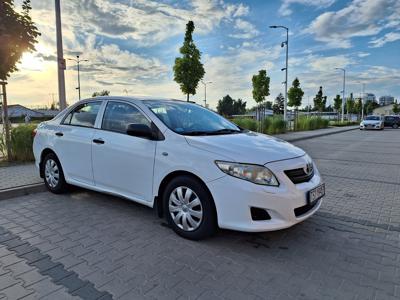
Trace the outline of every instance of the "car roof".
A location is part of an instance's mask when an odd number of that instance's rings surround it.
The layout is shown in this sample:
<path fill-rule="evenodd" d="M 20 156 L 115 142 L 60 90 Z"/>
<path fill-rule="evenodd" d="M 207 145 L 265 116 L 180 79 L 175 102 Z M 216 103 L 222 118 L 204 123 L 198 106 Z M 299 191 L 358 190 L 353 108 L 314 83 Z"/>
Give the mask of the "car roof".
<path fill-rule="evenodd" d="M 85 99 L 81 101 L 106 100 L 123 100 L 131 102 L 156 101 L 165 102 L 173 101 L 182 102 L 187 102 L 182 100 L 170 98 L 161 97 L 143 96 L 97 96 L 97 97 Z"/>

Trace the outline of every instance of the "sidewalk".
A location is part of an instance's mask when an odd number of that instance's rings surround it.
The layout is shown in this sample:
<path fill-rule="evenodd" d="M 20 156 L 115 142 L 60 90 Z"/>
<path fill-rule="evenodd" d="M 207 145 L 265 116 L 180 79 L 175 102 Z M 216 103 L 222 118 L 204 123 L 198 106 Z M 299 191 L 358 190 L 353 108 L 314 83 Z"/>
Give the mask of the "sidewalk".
<path fill-rule="evenodd" d="M 17 190 L 20 195 L 23 188 L 25 194 L 29 193 L 29 189 L 33 188 L 37 190 L 37 185 L 43 183 L 43 179 L 41 179 L 37 170 L 33 163 L 29 163 L 27 164 L 18 164 L 7 166 L 0 166 L 0 199 L 2 199 L 1 194 L 13 195 L 9 190 Z M 357 129 L 359 126 L 348 126 L 346 127 L 329 128 L 311 131 L 297 132 L 275 135 L 275 137 L 291 142 L 339 133 L 351 130 Z"/>

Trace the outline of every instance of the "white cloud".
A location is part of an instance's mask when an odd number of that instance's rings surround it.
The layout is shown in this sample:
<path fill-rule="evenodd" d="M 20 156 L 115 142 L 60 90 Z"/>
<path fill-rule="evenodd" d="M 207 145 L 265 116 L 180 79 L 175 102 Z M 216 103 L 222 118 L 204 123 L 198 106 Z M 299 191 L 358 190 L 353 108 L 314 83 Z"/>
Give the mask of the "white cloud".
<path fill-rule="evenodd" d="M 331 56 L 321 57 L 309 56 L 308 58 L 308 62 L 312 70 L 316 71 L 327 72 L 331 72 L 336 68 L 344 68 L 354 63 L 352 59 L 347 56 L 343 55 L 339 55 L 335 56 Z"/>
<path fill-rule="evenodd" d="M 357 53 L 357 56 L 361 58 L 366 57 L 370 55 L 370 53 L 364 52 L 361 52 Z"/>
<path fill-rule="evenodd" d="M 299 4 L 307 6 L 313 6 L 319 8 L 326 8 L 332 5 L 335 1 L 336 0 L 283 0 L 283 2 L 279 9 L 279 14 L 283 16 L 287 16 L 291 15 L 293 11 L 290 7 L 293 4 Z"/>
<path fill-rule="evenodd" d="M 236 19 L 234 27 L 237 31 L 234 33 L 229 35 L 230 37 L 242 39 L 250 39 L 255 37 L 259 35 L 259 31 L 256 29 L 254 25 L 249 22 L 239 18 L 240 19 Z"/>
<path fill-rule="evenodd" d="M 349 5 L 340 10 L 336 11 L 325 12 L 317 17 L 304 32 L 310 32 L 315 35 L 316 40 L 326 42 L 328 46 L 338 48 L 351 48 L 351 38 L 355 37 L 372 36 L 377 34 L 384 28 L 392 27 L 400 21 L 400 1 L 394 0 L 353 0 Z"/>
<path fill-rule="evenodd" d="M 389 42 L 393 42 L 399 40 L 400 40 L 400 32 L 390 32 L 386 34 L 383 37 L 374 39 L 369 42 L 371 45 L 370 47 L 374 48 L 381 47 L 387 43 Z"/>

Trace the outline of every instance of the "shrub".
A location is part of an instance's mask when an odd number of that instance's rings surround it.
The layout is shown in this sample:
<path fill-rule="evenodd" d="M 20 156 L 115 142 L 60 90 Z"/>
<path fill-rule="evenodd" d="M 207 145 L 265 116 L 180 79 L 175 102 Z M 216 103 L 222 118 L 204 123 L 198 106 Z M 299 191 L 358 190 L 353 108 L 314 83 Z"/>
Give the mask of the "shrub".
<path fill-rule="evenodd" d="M 357 125 L 359 124 L 359 121 L 342 121 L 344 122 L 338 121 L 330 121 L 330 126 L 340 127 L 344 126 Z"/>
<path fill-rule="evenodd" d="M 5 138 L 2 132 L 0 132 L 0 160 L 1 158 L 6 156 L 6 151 L 7 151 L 6 149 Z"/>
<path fill-rule="evenodd" d="M 236 118 L 232 120 L 234 123 L 242 128 L 247 129 L 252 131 L 256 131 L 258 126 L 258 124 L 256 120 L 249 118 Z"/>
<path fill-rule="evenodd" d="M 263 123 L 263 132 L 267 134 L 277 134 L 284 133 L 286 132 L 287 124 L 283 119 L 281 116 L 272 116 L 274 117 L 269 117 L 264 120 Z"/>
<path fill-rule="evenodd" d="M 329 125 L 329 120 L 318 117 L 313 116 L 309 117 L 305 116 L 300 116 L 297 120 L 296 122 L 296 126 L 295 130 L 298 131 L 317 130 L 315 129 L 327 128 Z"/>
<path fill-rule="evenodd" d="M 37 125 L 21 125 L 11 129 L 11 149 L 12 159 L 16 161 L 34 161 L 33 150 L 33 137 L 32 133 L 36 126 Z"/>

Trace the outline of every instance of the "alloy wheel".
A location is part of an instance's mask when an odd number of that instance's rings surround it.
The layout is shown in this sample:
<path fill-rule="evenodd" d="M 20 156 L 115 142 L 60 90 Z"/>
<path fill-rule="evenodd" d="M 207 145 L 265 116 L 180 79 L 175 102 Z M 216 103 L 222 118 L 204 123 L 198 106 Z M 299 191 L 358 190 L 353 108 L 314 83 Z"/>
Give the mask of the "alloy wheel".
<path fill-rule="evenodd" d="M 48 159 L 46 162 L 45 167 L 45 175 L 46 181 L 51 188 L 55 188 L 58 184 L 60 175 L 58 166 L 56 162 L 52 159 Z"/>
<path fill-rule="evenodd" d="M 200 200 L 196 193 L 191 189 L 187 187 L 183 186 L 179 186 L 173 190 L 169 197 L 168 208 L 173 221 L 178 227 L 185 231 L 193 231 L 197 229 L 200 225 L 202 221 L 203 217 L 203 208 Z"/>

